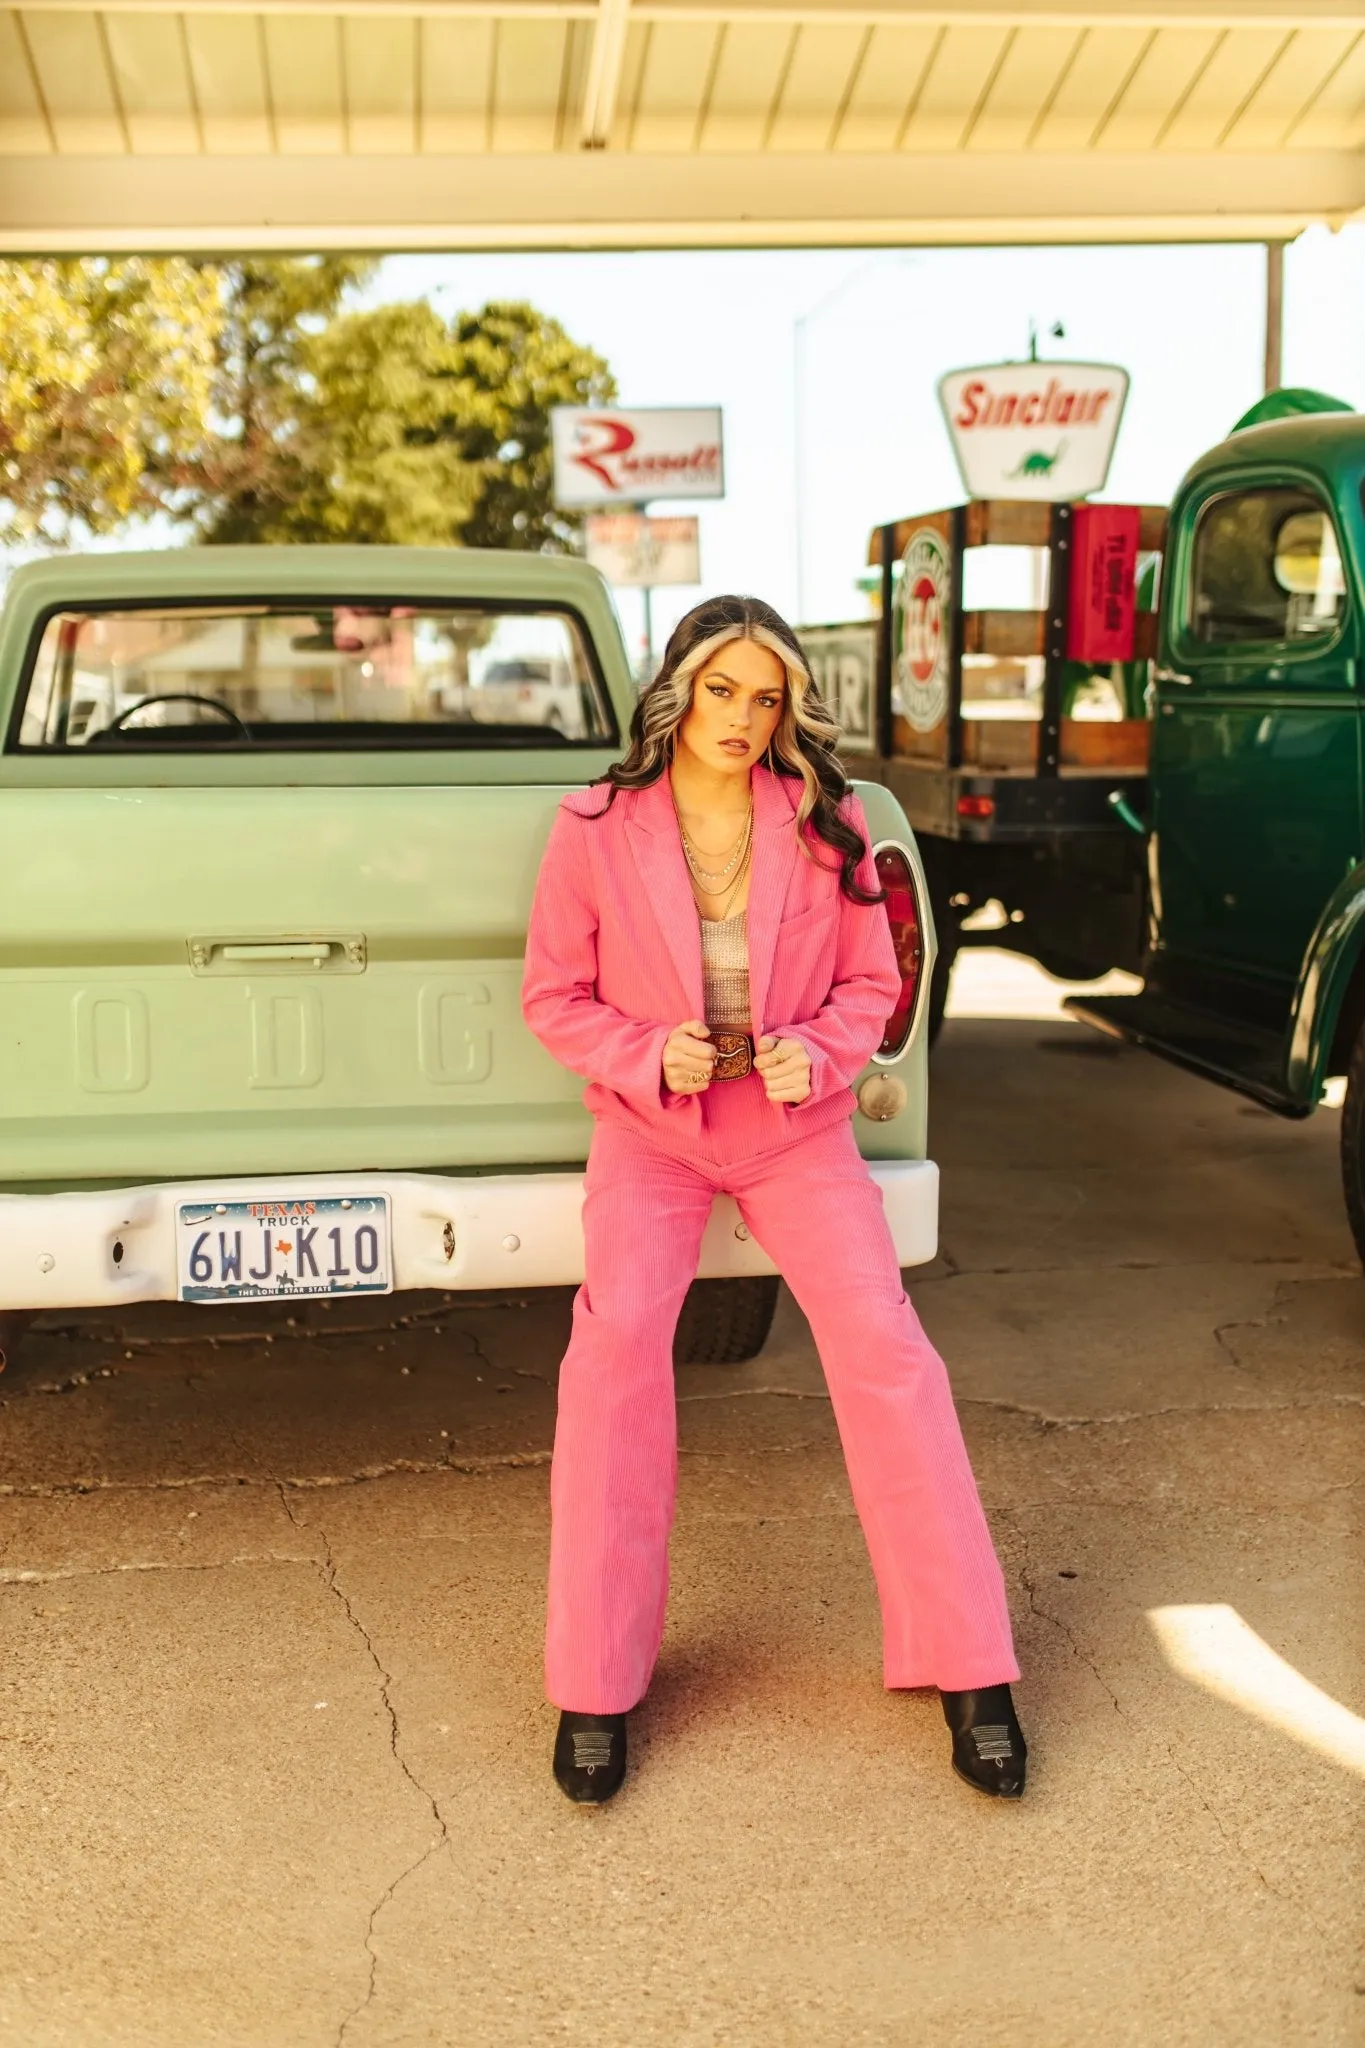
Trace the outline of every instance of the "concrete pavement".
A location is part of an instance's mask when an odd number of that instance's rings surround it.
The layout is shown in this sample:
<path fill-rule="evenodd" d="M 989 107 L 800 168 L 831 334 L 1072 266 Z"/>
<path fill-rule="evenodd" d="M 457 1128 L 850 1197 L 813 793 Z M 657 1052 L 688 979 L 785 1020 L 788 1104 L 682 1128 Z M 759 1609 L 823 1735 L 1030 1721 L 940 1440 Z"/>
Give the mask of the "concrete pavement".
<path fill-rule="evenodd" d="M 462 2048 L 529 2042 L 621 2048 L 1147 2044 L 1359 2043 L 1365 2036 L 1360 1920 L 1365 1659 L 1358 1532 L 1365 1290 L 1340 1208 L 1332 1111 L 1298 1128 L 1059 1018 L 1049 984 L 981 955 L 962 963 L 954 1006 L 1014 1013 L 951 1018 L 935 1061 L 932 1146 L 944 1170 L 943 1256 L 911 1281 L 919 1311 L 948 1361 L 1017 1615 L 1032 1782 L 1020 1807 L 999 1810 L 953 1780 L 936 1698 L 882 1693 L 873 1588 L 809 1334 L 788 1301 L 765 1353 L 749 1366 L 681 1372 L 682 1479 L 669 1633 L 622 1796 L 602 1813 L 571 1809 L 547 1773 L 554 1718 L 538 1687 L 548 1451 L 568 1295 L 471 1302 L 429 1296 L 298 1314 L 142 1309 L 115 1328 L 100 1316 L 50 1318 L 0 1381 L 0 2039 L 32 2048 Z"/>

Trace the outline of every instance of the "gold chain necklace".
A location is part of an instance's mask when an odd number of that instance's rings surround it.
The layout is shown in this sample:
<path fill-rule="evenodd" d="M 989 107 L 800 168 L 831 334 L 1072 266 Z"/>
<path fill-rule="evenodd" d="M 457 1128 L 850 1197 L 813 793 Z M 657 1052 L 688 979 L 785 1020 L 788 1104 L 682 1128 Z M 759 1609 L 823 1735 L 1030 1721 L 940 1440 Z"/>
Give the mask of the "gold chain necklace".
<path fill-rule="evenodd" d="M 731 907 L 746 877 L 750 864 L 751 842 L 746 851 L 738 872 L 726 891 L 704 893 L 718 895 L 724 893 L 726 900 L 715 922 L 724 922 L 729 916 Z"/>
<path fill-rule="evenodd" d="M 712 870 L 702 865 L 702 852 L 691 839 L 679 815 L 678 821 L 681 840 L 689 869 L 704 893 L 715 895 L 722 894 L 736 865 L 742 863 L 751 841 L 753 811 L 751 803 L 739 834 L 730 851 L 730 856 L 720 868 Z M 720 888 L 708 888 L 707 884 L 719 883 Z M 710 859 L 718 856 L 707 854 L 705 858 Z"/>

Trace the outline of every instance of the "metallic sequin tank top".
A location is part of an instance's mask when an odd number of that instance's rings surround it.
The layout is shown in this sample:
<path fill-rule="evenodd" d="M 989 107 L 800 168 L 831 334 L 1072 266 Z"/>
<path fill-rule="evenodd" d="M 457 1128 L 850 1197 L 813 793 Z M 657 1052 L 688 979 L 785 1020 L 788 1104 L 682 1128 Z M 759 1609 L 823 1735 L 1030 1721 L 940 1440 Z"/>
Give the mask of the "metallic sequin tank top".
<path fill-rule="evenodd" d="M 709 1028 L 748 1031 L 750 1027 L 750 1000 L 746 912 L 740 912 L 722 921 L 700 919 L 705 1020 Z"/>

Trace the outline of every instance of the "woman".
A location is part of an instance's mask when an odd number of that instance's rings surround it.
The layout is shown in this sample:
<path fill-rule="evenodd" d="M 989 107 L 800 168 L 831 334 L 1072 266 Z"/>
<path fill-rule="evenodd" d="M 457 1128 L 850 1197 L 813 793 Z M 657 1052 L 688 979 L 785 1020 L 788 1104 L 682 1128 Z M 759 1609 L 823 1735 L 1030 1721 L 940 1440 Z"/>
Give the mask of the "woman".
<path fill-rule="evenodd" d="M 598 785 L 563 798 L 540 871 L 528 936 L 523 1005 L 529 1027 L 558 1060 L 590 1081 L 584 1100 L 596 1119 L 584 1186 L 585 1274 L 561 1371 L 551 1483 L 552 1527 L 546 1654 L 547 1695 L 561 1710 L 553 1774 L 570 1799 L 598 1804 L 616 1792 L 626 1771 L 627 1715 L 645 1693 L 663 1633 L 677 1460 L 671 1343 L 714 1193 L 732 1193 L 753 1236 L 787 1278 L 818 1345 L 883 1609 L 885 1685 L 940 1688 L 955 1770 L 984 1792 L 1012 1799 L 1023 1792 L 1026 1749 L 1008 1687 L 1017 1676 L 1004 1591 L 943 1369 L 905 1296 L 880 1196 L 855 1146 L 851 1084 L 880 1040 L 900 983 L 862 811 L 833 754 L 837 736 L 791 628 L 765 603 L 732 595 L 704 602 L 680 622 L 633 718 L 629 750 Z"/>

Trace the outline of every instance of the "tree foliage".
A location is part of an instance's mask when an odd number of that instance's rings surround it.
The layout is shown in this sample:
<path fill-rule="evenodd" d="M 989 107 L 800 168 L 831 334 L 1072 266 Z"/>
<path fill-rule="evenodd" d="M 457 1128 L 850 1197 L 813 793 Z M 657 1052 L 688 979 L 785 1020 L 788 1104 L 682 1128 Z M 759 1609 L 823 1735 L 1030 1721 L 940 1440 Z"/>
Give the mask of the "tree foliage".
<path fill-rule="evenodd" d="M 63 544 L 78 530 L 104 534 L 163 502 L 153 466 L 194 457 L 202 449 L 214 387 L 219 292 L 213 278 L 193 262 L 170 259 L 0 261 L 0 541 Z"/>
<path fill-rule="evenodd" d="M 425 300 L 345 311 L 344 303 L 375 266 L 339 256 L 197 263 L 179 259 L 0 264 L 0 539 L 66 540 L 74 531 L 107 532 L 137 515 L 160 511 L 214 542 L 336 541 L 554 549 L 568 545 L 578 523 L 553 507 L 548 410 L 557 403 L 608 403 L 616 389 L 607 362 L 526 303 L 496 302 L 447 322 Z"/>
<path fill-rule="evenodd" d="M 253 258 L 203 266 L 214 281 L 218 301 L 211 433 L 182 460 L 165 465 L 158 474 L 166 504 L 202 538 L 225 543 L 284 538 L 280 523 L 321 458 L 305 427 L 310 381 L 307 353 L 336 316 L 345 293 L 368 278 L 374 263 L 326 255 L 314 258 Z"/>

